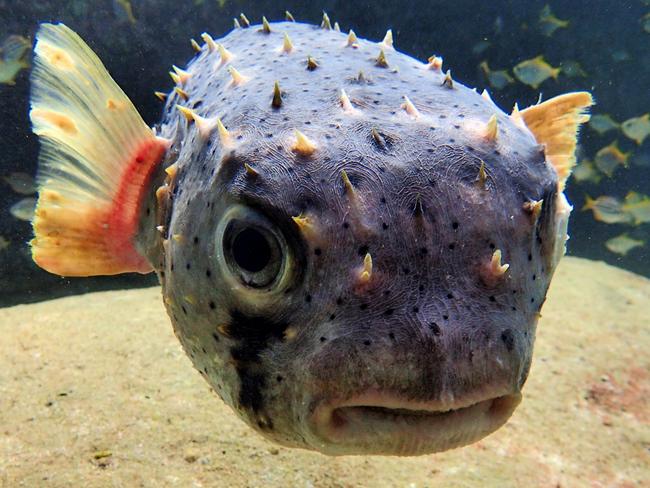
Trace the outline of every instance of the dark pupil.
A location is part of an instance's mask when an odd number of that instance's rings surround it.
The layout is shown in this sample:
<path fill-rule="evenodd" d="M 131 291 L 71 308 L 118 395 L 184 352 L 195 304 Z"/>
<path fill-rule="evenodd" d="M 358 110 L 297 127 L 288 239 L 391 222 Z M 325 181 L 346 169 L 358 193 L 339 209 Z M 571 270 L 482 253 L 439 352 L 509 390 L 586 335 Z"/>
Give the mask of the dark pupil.
<path fill-rule="evenodd" d="M 268 265 L 271 258 L 271 249 L 267 240 L 263 234 L 253 228 L 249 228 L 241 231 L 235 238 L 233 242 L 233 257 L 238 266 L 247 271 L 252 272 L 258 272 L 262 270 Z"/>

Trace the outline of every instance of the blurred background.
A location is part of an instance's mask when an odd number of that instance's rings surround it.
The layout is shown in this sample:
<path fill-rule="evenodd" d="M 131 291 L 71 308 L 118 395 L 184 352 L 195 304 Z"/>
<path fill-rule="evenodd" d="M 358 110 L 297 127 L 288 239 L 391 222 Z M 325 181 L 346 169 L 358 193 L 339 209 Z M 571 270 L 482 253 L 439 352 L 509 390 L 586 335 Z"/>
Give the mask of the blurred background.
<path fill-rule="evenodd" d="M 590 90 L 596 99 L 592 120 L 581 132 L 578 166 L 568 184 L 568 197 L 573 206 L 568 254 L 600 260 L 650 277 L 650 118 L 650 0 L 551 0 L 547 1 L 485 0 L 372 2 L 320 1 L 132 0 L 0 0 L 0 306 L 30 302 L 93 290 L 155 285 L 155 276 L 128 275 L 81 279 L 64 279 L 39 270 L 31 261 L 28 244 L 31 234 L 30 220 L 35 201 L 34 179 L 38 150 L 37 139 L 31 134 L 28 120 L 29 68 L 32 43 L 39 21 L 62 21 L 79 33 L 98 55 L 150 125 L 158 121 L 163 107 L 153 91 L 170 91 L 173 85 L 168 73 L 172 63 L 183 67 L 193 54 L 189 38 L 199 39 L 205 30 L 217 39 L 228 32 L 242 11 L 255 24 L 265 15 L 270 21 L 284 19 L 285 8 L 300 22 L 320 23 L 324 11 L 346 32 L 352 27 L 360 37 L 381 40 L 387 28 L 393 29 L 396 48 L 424 61 L 433 54 L 440 54 L 458 82 L 480 89 L 487 88 L 495 102 L 508 113 L 516 101 L 522 108 L 566 91 Z"/>

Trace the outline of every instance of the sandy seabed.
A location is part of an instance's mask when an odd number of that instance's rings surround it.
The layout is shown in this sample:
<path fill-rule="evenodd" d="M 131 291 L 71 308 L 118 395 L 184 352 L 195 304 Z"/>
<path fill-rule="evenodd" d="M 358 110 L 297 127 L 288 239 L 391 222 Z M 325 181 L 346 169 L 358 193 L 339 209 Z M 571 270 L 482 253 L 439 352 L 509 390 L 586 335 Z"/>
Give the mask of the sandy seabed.
<path fill-rule="evenodd" d="M 381 457 L 328 457 L 306 451 L 282 448 L 268 442 L 247 427 L 212 392 L 191 365 L 174 336 L 157 288 L 89 294 L 0 310 L 0 487 L 59 487 L 367 487 L 650 487 L 650 280 L 601 263 L 566 257 L 556 273 L 538 329 L 534 363 L 524 393 L 524 400 L 507 425 L 479 443 L 445 453 L 411 458 Z"/>

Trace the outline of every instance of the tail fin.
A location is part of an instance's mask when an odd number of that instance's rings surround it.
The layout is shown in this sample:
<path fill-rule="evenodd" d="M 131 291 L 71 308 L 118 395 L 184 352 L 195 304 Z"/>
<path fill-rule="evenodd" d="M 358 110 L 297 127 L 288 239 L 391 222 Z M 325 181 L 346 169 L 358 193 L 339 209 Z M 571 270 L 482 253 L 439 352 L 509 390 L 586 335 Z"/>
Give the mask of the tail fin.
<path fill-rule="evenodd" d="M 33 259 L 41 267 L 53 273 L 68 276 L 84 276 L 130 272 L 148 273 L 152 268 L 134 246 L 143 199 L 148 193 L 148 184 L 168 145 L 168 141 L 157 137 L 141 118 L 131 102 L 110 76 L 99 59 L 77 34 L 62 24 L 43 24 L 38 31 L 32 75 L 31 109 L 30 114 L 34 133 L 39 136 L 41 147 L 39 162 L 39 199 L 33 223 L 35 238 L 31 241 Z"/>

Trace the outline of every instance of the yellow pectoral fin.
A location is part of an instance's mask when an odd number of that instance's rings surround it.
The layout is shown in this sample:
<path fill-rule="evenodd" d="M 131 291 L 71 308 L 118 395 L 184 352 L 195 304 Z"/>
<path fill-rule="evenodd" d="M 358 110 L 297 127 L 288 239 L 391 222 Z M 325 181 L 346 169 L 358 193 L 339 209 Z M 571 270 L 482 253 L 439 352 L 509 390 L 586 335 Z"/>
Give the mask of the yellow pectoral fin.
<path fill-rule="evenodd" d="M 157 137 L 141 118 L 134 106 L 110 76 L 99 59 L 77 34 L 62 24 L 42 24 L 37 34 L 33 71 L 31 75 L 31 119 L 34 133 L 39 136 L 41 147 L 39 159 L 39 199 L 33 223 L 35 237 L 32 242 L 32 256 L 40 266 L 53 273 L 69 276 L 83 276 L 129 272 L 149 272 L 151 267 L 135 248 L 134 240 L 138 226 L 140 207 L 153 172 L 157 167 L 168 145 L 167 141 Z"/>

